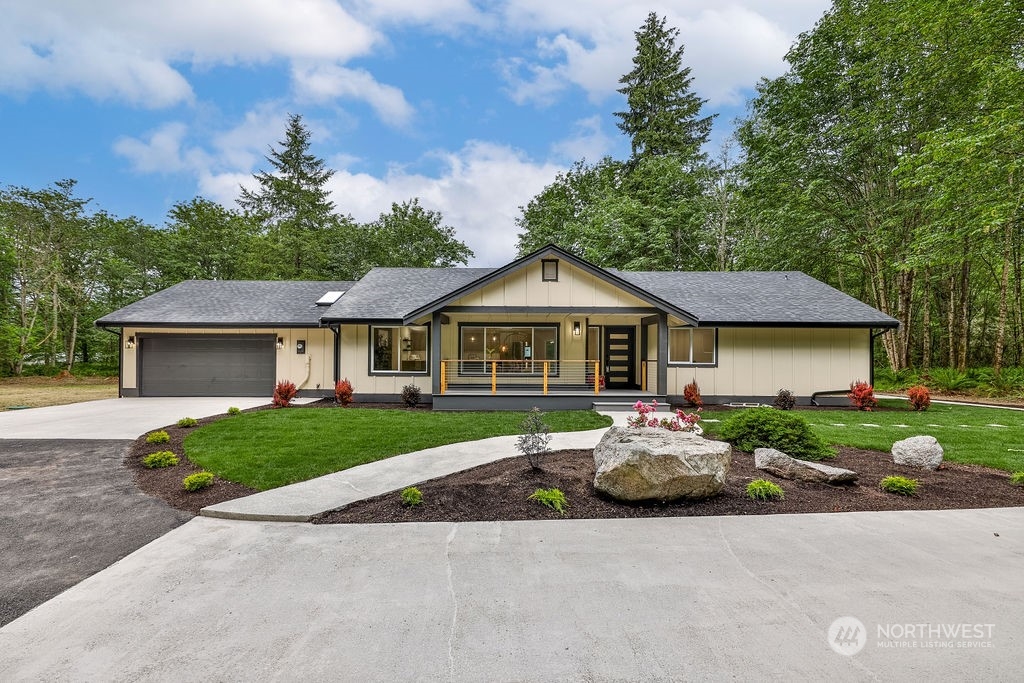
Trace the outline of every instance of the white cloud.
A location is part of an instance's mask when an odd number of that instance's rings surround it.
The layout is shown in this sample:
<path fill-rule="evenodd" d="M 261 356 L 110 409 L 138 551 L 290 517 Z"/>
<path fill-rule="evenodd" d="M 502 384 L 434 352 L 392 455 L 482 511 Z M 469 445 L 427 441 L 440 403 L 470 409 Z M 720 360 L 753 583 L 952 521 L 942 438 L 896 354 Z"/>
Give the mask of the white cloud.
<path fill-rule="evenodd" d="M 299 98 L 315 101 L 333 100 L 342 97 L 355 98 L 364 100 L 375 110 L 382 121 L 394 126 L 403 126 L 408 124 L 413 115 L 413 108 L 406 100 L 401 90 L 393 86 L 378 83 L 370 73 L 362 69 L 350 69 L 334 64 L 293 65 L 292 74 Z"/>
<path fill-rule="evenodd" d="M 171 173 L 187 170 L 187 166 L 182 156 L 182 144 L 187 128 L 185 124 L 178 122 L 170 122 L 153 131 L 146 140 L 129 137 L 122 137 L 115 141 L 113 148 L 115 153 L 128 159 L 131 163 L 134 170 L 143 173 Z"/>
<path fill-rule="evenodd" d="M 583 158 L 592 163 L 604 157 L 612 151 L 613 139 L 604 133 L 600 116 L 595 115 L 575 122 L 572 134 L 567 138 L 557 142 L 552 147 L 553 154 L 569 163 Z"/>

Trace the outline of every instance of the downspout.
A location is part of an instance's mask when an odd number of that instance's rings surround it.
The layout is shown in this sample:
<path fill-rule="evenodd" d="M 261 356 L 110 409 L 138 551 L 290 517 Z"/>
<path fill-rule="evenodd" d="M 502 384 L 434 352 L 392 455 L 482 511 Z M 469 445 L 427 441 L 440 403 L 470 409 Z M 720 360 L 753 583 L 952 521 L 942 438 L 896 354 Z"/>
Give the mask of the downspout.
<path fill-rule="evenodd" d="M 100 329 L 116 336 L 118 340 L 118 398 L 123 397 L 122 393 L 123 377 L 123 327 L 116 332 L 109 328 L 105 327 L 100 327 Z"/>
<path fill-rule="evenodd" d="M 339 380 L 340 382 L 340 325 L 336 325 L 328 327 L 334 334 L 333 378 L 336 386 Z"/>
<path fill-rule="evenodd" d="M 870 335 L 870 360 L 869 383 L 874 388 L 875 381 L 874 358 L 874 349 L 875 345 L 874 343 L 876 338 L 890 331 L 889 328 L 884 328 L 877 333 L 872 332 L 873 328 L 869 328 Z"/>

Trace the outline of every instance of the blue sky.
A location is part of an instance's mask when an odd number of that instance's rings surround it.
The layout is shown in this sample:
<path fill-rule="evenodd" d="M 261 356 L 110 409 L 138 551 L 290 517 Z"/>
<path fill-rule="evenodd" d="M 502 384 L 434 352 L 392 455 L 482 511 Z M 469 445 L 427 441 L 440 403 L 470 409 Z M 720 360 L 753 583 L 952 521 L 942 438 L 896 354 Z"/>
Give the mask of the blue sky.
<path fill-rule="evenodd" d="M 364 221 L 411 197 L 438 211 L 477 254 L 472 265 L 499 265 L 513 257 L 518 209 L 576 159 L 628 155 L 628 142 L 617 130 L 613 113 L 623 107 L 616 80 L 631 67 L 635 31 L 652 9 L 679 28 L 698 94 L 709 100 L 708 111 L 717 114 L 711 153 L 727 135 L 759 77 L 783 73 L 783 56 L 799 32 L 809 30 L 829 4 L 820 0 L 737 0 L 677 0 L 652 4 L 617 0 L 355 0 L 146 0 L 0 0 L 0 137 L 0 184 L 41 187 L 63 178 L 77 179 L 81 195 L 94 198 L 95 207 L 161 225 L 171 205 L 202 195 L 230 206 L 271 145 L 282 138 L 287 113 L 301 113 L 313 133 L 313 150 L 338 171 L 330 186 L 339 211 Z"/>

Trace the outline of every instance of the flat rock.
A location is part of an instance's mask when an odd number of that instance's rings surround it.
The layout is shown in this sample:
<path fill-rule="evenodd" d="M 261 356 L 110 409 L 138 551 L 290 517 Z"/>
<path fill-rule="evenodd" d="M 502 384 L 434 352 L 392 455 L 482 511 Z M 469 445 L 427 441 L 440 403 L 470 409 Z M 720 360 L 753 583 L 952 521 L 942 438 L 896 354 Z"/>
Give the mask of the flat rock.
<path fill-rule="evenodd" d="M 858 474 L 854 471 L 827 465 L 821 463 L 797 459 L 775 449 L 757 447 L 754 451 L 755 467 L 785 479 L 809 482 L 832 484 L 848 484 L 857 482 Z"/>
<path fill-rule="evenodd" d="M 697 500 L 718 495 L 723 490 L 731 462 L 731 447 L 728 443 L 704 439 L 697 434 L 655 428 L 611 427 L 594 449 L 596 472 L 594 484 L 596 489 L 618 500 L 632 501 L 692 499 Z"/>
<path fill-rule="evenodd" d="M 906 438 L 894 443 L 891 450 L 893 458 L 895 464 L 908 466 L 922 469 L 935 470 L 940 466 L 943 460 L 944 452 L 942 447 L 934 437 L 927 435 Z"/>

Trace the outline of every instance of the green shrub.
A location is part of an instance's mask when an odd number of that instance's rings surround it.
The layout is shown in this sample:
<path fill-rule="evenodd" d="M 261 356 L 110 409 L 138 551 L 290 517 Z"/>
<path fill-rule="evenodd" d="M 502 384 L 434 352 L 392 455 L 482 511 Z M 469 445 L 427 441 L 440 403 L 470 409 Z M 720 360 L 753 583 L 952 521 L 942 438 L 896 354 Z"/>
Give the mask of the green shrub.
<path fill-rule="evenodd" d="M 187 476 L 183 480 L 183 486 L 186 491 L 194 492 L 202 489 L 212 484 L 214 479 L 214 474 L 206 471 L 200 471 Z"/>
<path fill-rule="evenodd" d="M 740 411 L 728 417 L 722 424 L 718 432 L 718 437 L 731 443 L 740 450 L 750 452 L 757 448 L 775 448 L 795 458 L 814 460 L 833 457 L 836 453 L 819 436 L 812 431 L 806 420 L 797 413 L 762 407 Z"/>
<path fill-rule="evenodd" d="M 780 500 L 784 499 L 784 493 L 782 488 L 773 482 L 763 479 L 758 479 L 750 482 L 746 488 L 746 492 L 749 498 L 756 501 L 763 501 Z"/>
<path fill-rule="evenodd" d="M 153 444 L 166 443 L 170 441 L 170 436 L 165 430 L 157 430 L 146 435 L 146 443 Z"/>
<path fill-rule="evenodd" d="M 922 385 L 918 385 L 909 388 L 907 391 L 909 405 L 912 410 L 917 411 L 923 411 L 928 409 L 931 403 L 930 393 L 927 387 Z"/>
<path fill-rule="evenodd" d="M 898 495 L 909 496 L 916 494 L 918 484 L 917 480 L 899 476 L 887 476 L 881 480 L 880 485 L 881 490 Z"/>
<path fill-rule="evenodd" d="M 520 425 L 521 434 L 516 441 L 516 449 L 525 456 L 533 469 L 540 470 L 542 458 L 549 452 L 549 445 L 552 438 L 549 425 L 544 422 L 544 414 L 538 407 L 534 406 Z"/>
<path fill-rule="evenodd" d="M 538 489 L 527 498 L 536 501 L 558 512 L 563 515 L 565 514 L 565 509 L 569 507 L 564 493 L 555 487 L 550 489 Z"/>
<path fill-rule="evenodd" d="M 411 486 L 402 490 L 400 495 L 401 497 L 402 504 L 409 507 L 413 507 L 421 504 L 423 499 L 422 492 L 417 487 Z"/>
<path fill-rule="evenodd" d="M 945 393 L 965 391 L 973 388 L 977 386 L 977 381 L 973 378 L 965 371 L 961 371 L 955 368 L 932 368 L 929 373 L 931 381 L 930 384 L 940 392 Z"/>
<path fill-rule="evenodd" d="M 241 414 L 241 409 L 237 407 L 233 406 L 227 409 L 227 414 L 232 416 Z"/>
<path fill-rule="evenodd" d="M 1016 485 L 1024 486 L 1024 471 L 1014 472 L 1011 476 L 1011 482 Z"/>
<path fill-rule="evenodd" d="M 194 418 L 190 417 L 183 417 L 176 422 L 177 426 L 183 428 L 187 428 L 196 426 L 198 424 L 198 420 Z"/>
<path fill-rule="evenodd" d="M 143 465 L 148 468 L 161 468 L 173 466 L 179 463 L 178 457 L 171 451 L 159 451 L 145 456 L 142 461 Z"/>
<path fill-rule="evenodd" d="M 792 391 L 783 388 L 779 390 L 773 402 L 774 407 L 781 410 L 791 410 L 796 404 L 796 398 Z"/>

